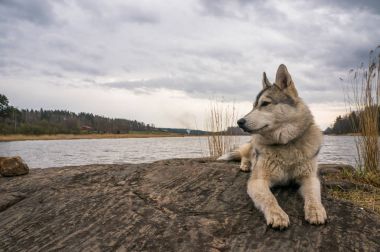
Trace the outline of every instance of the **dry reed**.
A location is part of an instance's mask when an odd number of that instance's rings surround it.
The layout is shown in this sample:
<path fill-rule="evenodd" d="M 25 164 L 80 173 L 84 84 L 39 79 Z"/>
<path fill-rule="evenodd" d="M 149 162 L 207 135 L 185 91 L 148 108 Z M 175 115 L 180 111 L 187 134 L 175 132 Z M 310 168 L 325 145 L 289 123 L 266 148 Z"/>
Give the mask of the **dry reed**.
<path fill-rule="evenodd" d="M 206 120 L 206 128 L 209 133 L 208 136 L 208 142 L 209 156 L 215 158 L 221 156 L 227 152 L 231 151 L 237 142 L 237 137 L 232 134 L 231 127 L 236 126 L 237 115 L 235 106 L 218 100 L 214 100 L 210 102 L 208 118 Z"/>
<path fill-rule="evenodd" d="M 347 83 L 349 84 L 346 93 L 346 102 L 351 113 L 353 110 L 359 117 L 358 123 L 352 122 L 352 127 L 361 134 L 355 138 L 358 161 L 357 162 L 358 166 L 363 172 L 372 173 L 380 173 L 379 166 L 380 157 L 378 140 L 379 136 L 379 127 L 380 85 L 380 80 L 379 76 L 380 72 L 380 53 L 374 53 L 379 50 L 370 51 L 370 58 L 368 66 L 366 67 L 362 64 L 358 69 L 350 69 Z M 380 49 L 379 45 L 376 49 Z"/>

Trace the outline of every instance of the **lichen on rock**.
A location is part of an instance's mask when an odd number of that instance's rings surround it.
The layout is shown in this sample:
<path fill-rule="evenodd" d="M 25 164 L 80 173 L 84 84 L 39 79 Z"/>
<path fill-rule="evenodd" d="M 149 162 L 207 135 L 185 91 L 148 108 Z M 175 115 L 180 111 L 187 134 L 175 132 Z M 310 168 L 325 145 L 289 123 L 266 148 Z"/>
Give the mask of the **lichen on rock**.
<path fill-rule="evenodd" d="M 21 157 L 17 156 L 13 157 L 0 157 L 0 174 L 7 177 L 24 175 L 29 173 L 29 168 L 27 164 L 23 161 Z"/>

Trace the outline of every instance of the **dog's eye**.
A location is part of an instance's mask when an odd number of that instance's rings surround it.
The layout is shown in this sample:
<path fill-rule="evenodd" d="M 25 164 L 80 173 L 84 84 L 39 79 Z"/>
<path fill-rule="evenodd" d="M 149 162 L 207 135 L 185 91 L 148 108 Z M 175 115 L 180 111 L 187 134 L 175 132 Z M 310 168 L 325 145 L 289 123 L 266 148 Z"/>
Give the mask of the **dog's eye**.
<path fill-rule="evenodd" d="M 270 103 L 271 102 L 264 101 L 261 103 L 261 107 L 264 107 L 269 105 Z"/>

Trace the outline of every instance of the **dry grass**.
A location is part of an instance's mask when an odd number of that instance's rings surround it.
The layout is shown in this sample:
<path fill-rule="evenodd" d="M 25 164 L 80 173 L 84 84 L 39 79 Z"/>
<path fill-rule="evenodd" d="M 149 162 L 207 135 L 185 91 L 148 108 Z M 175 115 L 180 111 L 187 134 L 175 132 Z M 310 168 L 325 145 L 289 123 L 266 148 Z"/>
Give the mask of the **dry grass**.
<path fill-rule="evenodd" d="M 355 136 L 356 149 L 358 158 L 357 161 L 357 169 L 355 172 L 345 171 L 339 174 L 331 175 L 326 177 L 327 180 L 347 181 L 357 185 L 354 189 L 350 190 L 329 189 L 328 193 L 333 197 L 350 201 L 357 205 L 370 209 L 380 214 L 380 169 L 379 165 L 380 159 L 379 132 L 379 121 L 380 117 L 379 113 L 380 99 L 380 45 L 375 50 L 370 52 L 369 63 L 365 68 L 363 64 L 358 68 L 350 70 L 347 82 L 346 101 L 350 112 L 354 111 L 358 115 L 359 123 L 352 122 L 352 125 L 359 134 Z"/>
<path fill-rule="evenodd" d="M 347 180 L 354 183 L 359 183 L 369 185 L 376 187 L 380 189 L 380 177 L 377 172 L 365 171 L 359 170 L 353 173 L 351 172 L 346 172 L 342 174 L 343 179 Z"/>
<path fill-rule="evenodd" d="M 334 198 L 346 200 L 351 202 L 361 207 L 369 209 L 376 212 L 378 214 L 380 214 L 380 190 L 377 190 L 373 192 L 369 192 L 357 189 L 356 190 L 350 191 L 333 190 L 329 190 L 329 195 L 333 197 Z"/>
<path fill-rule="evenodd" d="M 353 182 L 351 183 L 369 185 L 373 187 L 376 187 L 380 189 L 380 177 L 375 173 L 369 172 L 365 172 L 361 170 L 357 170 L 353 172 L 349 170 L 343 170 L 343 172 L 339 173 L 330 174 L 324 177 L 328 180 L 343 181 Z"/>
<path fill-rule="evenodd" d="M 67 134 L 45 135 L 0 135 L 0 142 L 7 141 L 14 141 L 37 140 L 59 140 L 82 139 L 106 139 L 127 138 L 140 138 L 163 137 L 173 137 L 184 136 L 180 134 L 170 133 L 150 134 L 138 133 L 140 134 L 134 134 Z"/>
<path fill-rule="evenodd" d="M 237 137 L 232 135 L 227 131 L 228 127 L 232 127 L 236 126 L 237 116 L 235 106 L 230 104 L 225 103 L 222 101 L 215 100 L 210 102 L 209 115 L 208 114 L 206 129 L 210 132 L 207 137 L 208 139 L 208 143 L 209 153 L 211 157 L 216 158 L 232 150 L 232 148 L 236 145 L 237 141 Z"/>
<path fill-rule="evenodd" d="M 328 189 L 328 194 L 334 198 L 346 200 L 351 202 L 358 206 L 366 208 L 376 212 L 376 213 L 380 214 L 380 178 L 377 173 L 368 172 L 364 172 L 359 170 L 354 172 L 347 170 L 343 170 L 343 172 L 329 174 L 324 176 L 325 181 L 345 181 L 350 182 L 358 186 L 352 189 L 348 190 L 343 190 L 336 188 L 332 189 Z"/>
<path fill-rule="evenodd" d="M 323 176 L 326 181 L 350 182 L 356 186 L 348 190 L 339 189 L 334 187 L 327 190 L 327 193 L 332 197 L 337 199 L 341 199 L 349 201 L 358 206 L 369 209 L 375 212 L 380 215 L 380 177 L 377 172 L 374 173 L 370 171 L 358 170 L 354 172 L 347 170 L 343 170 L 342 172 L 329 174 Z"/>
<path fill-rule="evenodd" d="M 370 59 L 367 67 L 362 66 L 356 70 L 352 69 L 350 70 L 348 80 L 348 88 L 346 91 L 347 96 L 346 99 L 348 107 L 350 111 L 358 111 L 359 121 L 359 125 L 352 123 L 353 127 L 358 127 L 357 131 L 361 134 L 356 137 L 356 148 L 358 156 L 357 165 L 362 171 L 380 175 L 379 162 L 380 161 L 379 144 L 378 140 L 379 136 L 379 124 L 380 82 L 379 73 L 380 75 L 380 53 L 375 53 L 375 51 L 370 51 Z"/>

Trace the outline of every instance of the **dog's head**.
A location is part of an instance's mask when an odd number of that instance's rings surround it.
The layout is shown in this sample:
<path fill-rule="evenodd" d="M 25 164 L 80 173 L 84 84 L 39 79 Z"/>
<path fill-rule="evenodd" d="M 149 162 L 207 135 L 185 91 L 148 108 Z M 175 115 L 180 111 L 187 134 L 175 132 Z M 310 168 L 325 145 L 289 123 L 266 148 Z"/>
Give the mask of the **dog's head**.
<path fill-rule="evenodd" d="M 281 64 L 277 70 L 275 83 L 271 84 L 264 71 L 262 83 L 263 88 L 257 96 L 252 110 L 245 116 L 237 121 L 240 128 L 247 132 L 254 134 L 267 135 L 271 135 L 275 134 L 279 144 L 290 139 L 296 133 L 292 131 L 300 130 L 300 128 L 312 118 L 309 110 L 299 97 L 294 83 L 285 65 Z M 288 132 L 292 135 L 287 137 Z"/>

